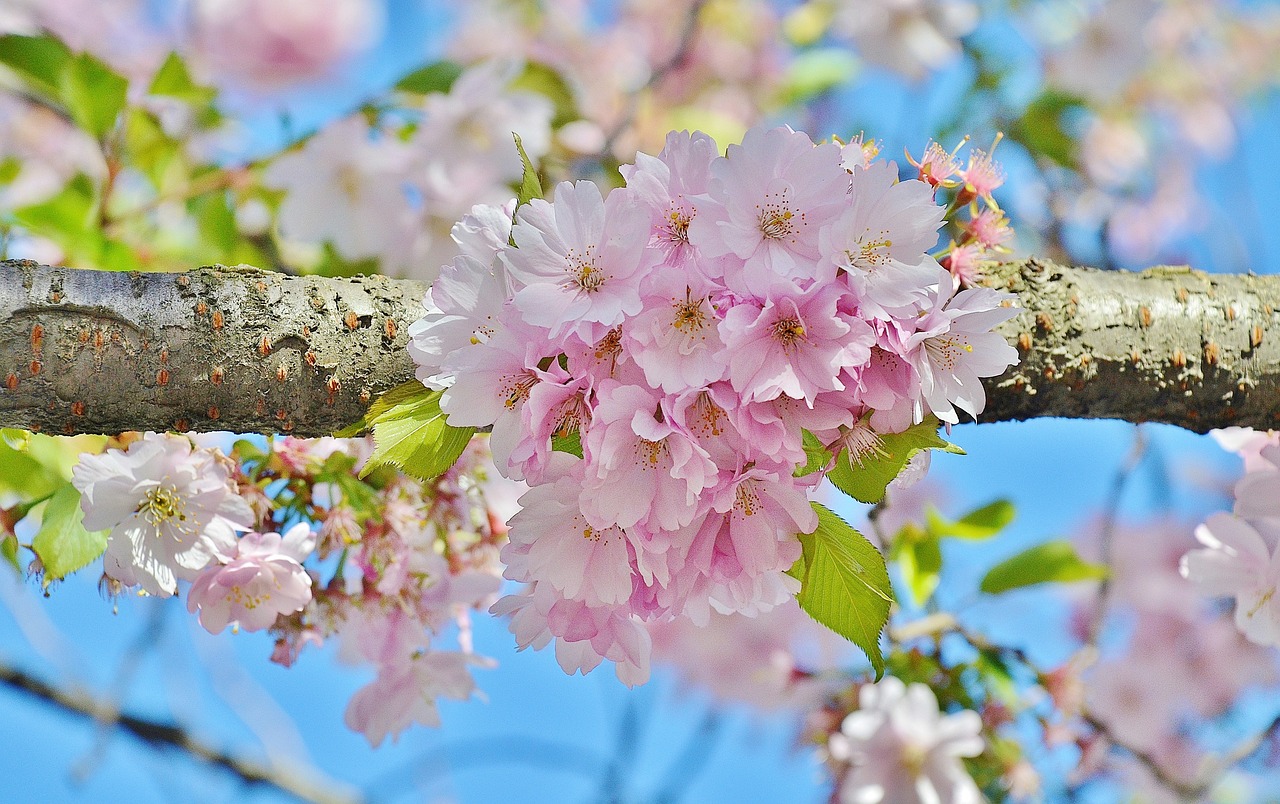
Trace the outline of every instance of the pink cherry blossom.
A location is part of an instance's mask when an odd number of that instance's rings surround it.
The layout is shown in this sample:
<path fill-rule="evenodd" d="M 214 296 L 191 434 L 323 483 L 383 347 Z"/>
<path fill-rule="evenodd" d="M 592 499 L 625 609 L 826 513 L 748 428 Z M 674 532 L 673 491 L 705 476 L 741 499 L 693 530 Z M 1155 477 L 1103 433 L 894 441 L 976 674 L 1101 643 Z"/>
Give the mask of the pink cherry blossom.
<path fill-rule="evenodd" d="M 380 5 L 372 0 L 196 0 L 192 5 L 197 46 L 219 76 L 229 76 L 246 83 L 266 88 L 320 77 L 346 58 L 373 44 L 383 26 L 383 12 Z"/>
<path fill-rule="evenodd" d="M 869 357 L 873 332 L 865 322 L 838 314 L 837 307 L 842 291 L 836 285 L 818 285 L 807 293 L 769 298 L 758 308 L 749 304 L 735 306 L 725 314 L 720 326 L 725 347 L 721 357 L 729 363 L 729 381 L 745 401 L 773 399 L 783 394 L 810 402 L 822 391 L 843 390 L 844 384 L 837 378 L 843 368 L 860 365 Z"/>
<path fill-rule="evenodd" d="M 352 261 L 376 257 L 395 263 L 407 249 L 417 223 L 404 189 L 403 171 L 409 154 L 401 143 L 386 135 L 374 137 L 363 116 L 353 116 L 329 125 L 309 139 L 301 149 L 283 154 L 269 165 L 263 176 L 264 184 L 287 192 L 280 206 L 278 221 L 282 234 L 291 239 L 312 242 L 329 241 L 341 255 Z"/>
<path fill-rule="evenodd" d="M 688 525 L 698 513 L 698 496 L 716 478 L 716 466 L 689 434 L 675 427 L 651 390 L 609 381 L 600 388 L 592 426 L 584 443 L 592 459 L 586 468 L 581 498 L 582 510 L 592 524 L 598 527 L 616 526 L 626 529 L 645 522 L 652 528 L 675 530 Z"/>
<path fill-rule="evenodd" d="M 1011 295 L 985 288 L 976 288 L 963 291 L 948 301 L 945 293 L 936 294 L 932 308 L 916 322 L 917 332 L 907 339 L 908 357 L 920 378 L 922 403 L 943 422 L 958 423 L 956 407 L 974 417 L 983 410 L 985 395 L 979 378 L 998 375 L 1018 361 L 1017 351 L 998 333 L 991 331 L 992 327 L 1012 317 L 1019 311 L 1015 308 L 1001 306 Z"/>
<path fill-rule="evenodd" d="M 784 128 L 754 128 L 746 134 L 741 145 L 730 145 L 726 157 L 712 163 L 712 179 L 706 201 L 697 201 L 697 215 L 689 227 L 689 239 L 704 257 L 734 256 L 741 266 L 727 280 L 731 285 L 762 296 L 778 284 L 801 283 L 806 286 L 814 280 L 829 279 L 833 268 L 822 262 L 819 241 L 820 229 L 840 213 L 846 195 L 848 174 L 840 167 L 840 147 L 832 143 L 814 144 L 807 135 Z"/>
<path fill-rule="evenodd" d="M 640 202 L 650 209 L 653 219 L 649 244 L 664 254 L 663 264 L 689 270 L 700 270 L 700 261 L 689 239 L 689 228 L 697 213 L 695 199 L 706 193 L 711 179 L 710 167 L 718 155 L 718 149 L 713 139 L 699 131 L 693 134 L 686 131 L 669 133 L 663 150 L 655 157 L 637 153 L 635 165 L 622 166 L 621 171 L 629 188 L 634 189 Z"/>
<path fill-rule="evenodd" d="M 234 553 L 223 564 L 210 566 L 199 575 L 188 594 L 188 610 L 194 612 L 199 609 L 199 623 L 212 633 L 220 633 L 229 623 L 248 631 L 262 630 L 274 624 L 277 617 L 302 610 L 311 599 L 312 579 L 301 565 L 315 547 L 316 538 L 306 523 L 298 523 L 283 534 L 249 532 L 237 540 Z"/>
<path fill-rule="evenodd" d="M 441 723 L 436 700 L 442 697 L 457 700 L 467 700 L 475 692 L 475 683 L 469 667 L 485 663 L 470 654 L 462 653 L 429 651 L 383 667 L 375 680 L 355 693 L 348 705 L 344 718 L 348 727 L 364 734 L 375 749 L 390 735 L 394 742 L 413 722 L 435 728 Z"/>
<path fill-rule="evenodd" d="M 1183 560 L 1181 572 L 1207 595 L 1236 598 L 1235 621 L 1240 631 L 1253 642 L 1266 645 L 1280 645 L 1280 599 L 1275 595 L 1280 584 L 1280 526 L 1271 520 L 1248 521 L 1225 513 L 1215 513 L 1196 529 L 1195 536 L 1206 548 L 1188 553 Z"/>
<path fill-rule="evenodd" d="M 936 279 L 936 263 L 925 253 L 937 243 L 937 231 L 942 222 L 944 210 L 933 201 L 933 190 L 927 183 L 918 180 L 898 181 L 896 164 L 882 162 L 854 170 L 850 182 L 851 203 L 834 224 L 823 231 L 820 239 L 822 252 L 843 270 L 864 314 L 878 318 L 889 318 L 892 311 L 908 307 L 919 299 L 922 290 Z"/>
<path fill-rule="evenodd" d="M 943 716 L 933 691 L 922 683 L 907 685 L 891 676 L 875 684 L 866 684 L 859 690 L 859 709 L 845 718 L 838 733 L 832 736 L 828 747 L 834 759 L 849 763 L 850 769 L 840 782 L 838 796 L 842 804 L 876 804 L 880 802 L 978 804 L 984 799 L 960 759 L 979 755 L 984 750 L 979 714 L 968 710 Z"/>
<path fill-rule="evenodd" d="M 506 575 L 513 580 L 528 582 L 536 581 L 549 586 L 567 598 L 597 606 L 623 604 L 632 593 L 631 566 L 626 535 L 621 528 L 614 526 L 598 529 L 589 524 L 579 509 L 580 478 L 571 472 L 556 482 L 533 487 L 519 500 L 523 508 L 511 519 L 510 542 L 502 551 L 502 558 L 508 569 Z"/>
<path fill-rule="evenodd" d="M 517 248 L 503 253 L 511 277 L 521 286 L 514 296 L 515 304 L 529 323 L 550 328 L 553 338 L 569 330 L 592 340 L 641 310 L 637 274 L 652 264 L 653 256 L 644 249 L 649 237 L 647 216 L 636 208 L 637 201 L 624 190 L 612 192 L 606 202 L 597 186 L 589 182 L 561 183 L 557 188 L 555 206 L 538 198 L 519 210 L 513 235 Z"/>

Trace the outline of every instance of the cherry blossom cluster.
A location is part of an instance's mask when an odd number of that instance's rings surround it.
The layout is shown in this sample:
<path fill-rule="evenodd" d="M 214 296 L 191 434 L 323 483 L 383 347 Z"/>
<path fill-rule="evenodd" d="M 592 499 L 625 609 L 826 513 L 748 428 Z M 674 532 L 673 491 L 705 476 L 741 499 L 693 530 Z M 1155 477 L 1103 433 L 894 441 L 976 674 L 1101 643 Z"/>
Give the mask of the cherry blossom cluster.
<path fill-rule="evenodd" d="M 964 162 L 958 158 L 959 146 L 949 152 L 935 142 L 929 143 L 919 161 L 909 157 L 911 164 L 917 168 L 920 180 L 938 189 L 953 192 L 947 212 L 949 242 L 944 249 L 936 254 L 941 263 L 951 274 L 956 288 L 974 287 L 982 282 L 984 269 L 1000 255 L 1008 253 L 1007 244 L 1013 239 L 1013 232 L 1008 219 L 992 195 L 1004 182 L 1004 172 L 992 156 L 1002 137 L 998 134 L 989 150 L 972 148 Z"/>
<path fill-rule="evenodd" d="M 640 155 L 622 170 L 626 186 L 605 194 L 592 182 L 561 183 L 552 202 L 536 199 L 518 209 L 511 227 L 504 210 L 479 207 L 454 230 L 463 255 L 444 268 L 425 301 L 428 312 L 410 331 L 419 380 L 444 390 L 441 406 L 454 426 L 490 427 L 498 471 L 529 484 L 502 555 L 507 578 L 528 584 L 492 609 L 510 617 L 519 645 L 543 647 L 553 640 L 565 671 L 589 671 L 607 657 L 629 685 L 647 679 L 651 642 L 645 623 L 685 616 L 704 624 L 711 610 L 755 615 L 789 599 L 799 584 L 785 573 L 800 556 L 799 536 L 817 527 L 806 494 L 823 475 L 794 476 L 807 460 L 802 438 L 808 430 L 839 459 L 857 465 L 877 454 L 883 434 L 900 431 L 930 415 L 950 424 L 983 409 L 981 378 L 1000 374 L 1017 354 L 991 327 L 1015 314 L 1005 294 L 983 287 L 954 292 L 951 277 L 929 254 L 944 214 L 928 182 L 900 181 L 894 164 L 868 162 L 861 144 L 815 143 L 786 127 L 753 129 L 724 155 L 705 134 L 672 133 L 659 156 Z"/>
<path fill-rule="evenodd" d="M 372 125 L 364 115 L 351 116 L 326 126 L 300 148 L 275 158 L 262 175 L 266 185 L 286 192 L 277 214 L 281 234 L 295 243 L 329 243 L 343 259 L 354 262 L 376 258 L 383 272 L 433 280 L 436 267 L 457 254 L 447 234 L 451 225 L 477 203 L 501 203 L 510 195 L 510 185 L 521 177 L 521 164 L 508 132 L 518 133 L 530 158 L 539 159 L 550 149 L 553 107 L 547 96 L 509 87 L 524 65 L 510 61 L 493 61 L 464 70 L 448 91 L 427 94 L 410 126 L 402 120 Z"/>
<path fill-rule="evenodd" d="M 364 483 L 353 472 L 370 452 L 367 440 L 281 438 L 266 452 L 240 441 L 229 459 L 213 446 L 200 447 L 184 436 L 147 433 L 124 448 L 81 457 L 72 479 L 81 496 L 85 528 L 109 531 L 104 562 L 105 582 L 113 592 L 135 587 L 142 593 L 167 597 L 179 593 L 179 582 L 190 582 L 186 604 L 207 630 L 269 631 L 277 637 L 272 660 L 289 667 L 305 646 L 337 637 L 343 660 L 375 667 L 377 678 L 352 697 L 345 721 L 376 745 L 415 722 L 438 726 L 437 697 L 467 699 L 475 689 L 470 668 L 491 664 L 471 651 L 468 611 L 490 605 L 500 587 L 498 553 L 505 529 L 497 512 L 504 486 L 485 486 L 482 466 L 489 461 L 483 440 L 476 440 L 455 466 L 429 486 L 391 472 Z M 453 626 L 457 631 L 457 650 L 442 650 L 436 645 Z"/>

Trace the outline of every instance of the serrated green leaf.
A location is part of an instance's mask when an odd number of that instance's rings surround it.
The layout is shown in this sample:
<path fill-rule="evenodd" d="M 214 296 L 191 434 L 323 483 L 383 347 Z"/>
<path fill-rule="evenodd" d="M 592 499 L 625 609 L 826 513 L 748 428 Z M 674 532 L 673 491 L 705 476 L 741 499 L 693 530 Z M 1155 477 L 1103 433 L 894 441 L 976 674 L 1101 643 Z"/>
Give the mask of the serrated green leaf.
<path fill-rule="evenodd" d="M 418 380 L 410 380 L 389 390 L 373 400 L 365 414 L 360 420 L 345 428 L 336 432 L 334 437 L 345 438 L 354 437 L 370 429 L 374 421 L 388 415 L 396 407 L 419 398 L 429 390 Z"/>
<path fill-rule="evenodd" d="M 98 138 L 105 136 L 114 126 L 127 101 L 128 81 L 94 56 L 86 53 L 81 53 L 72 57 L 66 64 L 60 75 L 59 94 L 69 113 L 81 128 Z"/>
<path fill-rule="evenodd" d="M 148 91 L 152 95 L 172 97 L 196 106 L 202 106 L 212 103 L 218 93 L 215 89 L 197 84 L 191 75 L 182 57 L 176 52 L 171 52 L 156 74 Z"/>
<path fill-rule="evenodd" d="M 58 580 L 84 567 L 102 555 L 106 548 L 107 531 L 89 532 L 82 526 L 83 514 L 80 504 L 80 492 L 69 483 L 58 490 L 48 502 L 43 511 L 40 527 L 32 542 L 32 549 L 41 560 L 45 586 L 54 580 Z"/>
<path fill-rule="evenodd" d="M 448 93 L 463 70 L 462 66 L 455 62 L 445 60 L 435 62 L 414 70 L 400 79 L 394 86 L 396 90 L 424 95 L 435 93 Z"/>
<path fill-rule="evenodd" d="M 1071 543 L 1064 540 L 1056 540 L 1032 547 L 998 564 L 989 571 L 981 581 L 980 588 L 984 593 L 997 594 L 1014 589 L 1047 582 L 1069 582 L 1104 579 L 1109 574 L 1106 566 L 1084 561 L 1079 556 Z"/>
<path fill-rule="evenodd" d="M 1011 523 L 1016 513 L 1013 503 L 1005 499 L 999 499 L 972 511 L 955 521 L 947 521 L 931 506 L 926 510 L 926 514 L 930 532 L 941 537 L 952 537 L 970 540 L 982 540 L 990 538 L 998 533 Z"/>
<path fill-rule="evenodd" d="M 811 503 L 818 517 L 818 527 L 813 533 L 800 535 L 803 556 L 788 572 L 802 583 L 797 598 L 800 606 L 815 620 L 854 643 L 866 653 L 879 679 L 884 673 L 884 661 L 879 644 L 879 636 L 887 621 L 893 600 L 892 591 L 883 556 L 869 541 L 837 515 L 819 503 Z"/>
<path fill-rule="evenodd" d="M 553 451 L 565 452 L 580 458 L 584 457 L 580 431 L 574 431 L 566 435 L 561 436 L 557 435 L 553 435 L 551 442 Z"/>
<path fill-rule="evenodd" d="M 365 477 L 377 467 L 389 465 L 421 480 L 430 480 L 445 471 L 455 463 L 474 433 L 474 427 L 460 428 L 448 425 L 439 405 L 442 390 L 427 389 L 419 384 L 416 390 L 399 386 L 390 393 L 396 393 L 396 401 L 383 404 L 376 416 L 366 417 L 374 432 L 375 450 L 361 471 L 360 478 Z"/>
<path fill-rule="evenodd" d="M 517 191 L 517 209 L 532 200 L 544 198 L 544 194 L 540 179 L 536 170 L 523 146 L 521 137 L 517 134 L 513 133 L 514 142 L 522 164 L 522 179 Z"/>
<path fill-rule="evenodd" d="M 8 34 L 0 37 L 0 63 L 10 68 L 35 90 L 53 99 L 60 98 L 61 74 L 72 57 L 70 50 L 59 40 L 49 35 L 31 36 Z"/>
<path fill-rule="evenodd" d="M 851 461 L 847 452 L 839 455 L 827 477 L 838 489 L 861 502 L 872 504 L 880 502 L 884 497 L 887 486 L 902 470 L 913 456 L 924 449 L 936 449 L 963 455 L 963 450 L 941 438 L 938 434 L 940 424 L 934 416 L 928 416 L 924 421 L 909 428 L 901 433 L 881 435 L 881 446 L 876 452 L 864 454 Z"/>

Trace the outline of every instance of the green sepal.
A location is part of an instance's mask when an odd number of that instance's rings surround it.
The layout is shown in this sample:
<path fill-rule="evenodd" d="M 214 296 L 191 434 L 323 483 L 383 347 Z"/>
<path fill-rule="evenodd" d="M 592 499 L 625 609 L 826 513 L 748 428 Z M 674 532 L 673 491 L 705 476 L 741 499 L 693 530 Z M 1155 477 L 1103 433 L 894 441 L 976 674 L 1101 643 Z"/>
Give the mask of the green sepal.
<path fill-rule="evenodd" d="M 12 567 L 15 572 L 21 575 L 23 571 L 18 553 L 20 545 L 15 534 L 11 533 L 6 533 L 0 541 L 0 560 Z"/>
<path fill-rule="evenodd" d="M 980 588 L 983 593 L 996 594 L 1015 589 L 1048 582 L 1070 582 L 1105 579 L 1109 573 L 1106 566 L 1085 561 L 1077 553 L 1070 541 L 1057 540 L 1034 546 L 994 566 L 982 579 Z"/>
<path fill-rule="evenodd" d="M 884 660 L 879 644 L 879 636 L 887 623 L 893 599 L 892 589 L 883 556 L 864 536 L 827 508 L 815 502 L 811 504 L 819 520 L 815 532 L 799 535 L 803 555 L 787 572 L 802 583 L 797 600 L 802 609 L 818 622 L 857 645 L 868 656 L 878 680 L 884 674 Z"/>
<path fill-rule="evenodd" d="M 514 142 L 522 164 L 522 175 L 520 184 L 517 190 L 517 209 L 535 199 L 544 199 L 544 191 L 537 171 L 526 151 L 520 136 L 513 132 Z"/>

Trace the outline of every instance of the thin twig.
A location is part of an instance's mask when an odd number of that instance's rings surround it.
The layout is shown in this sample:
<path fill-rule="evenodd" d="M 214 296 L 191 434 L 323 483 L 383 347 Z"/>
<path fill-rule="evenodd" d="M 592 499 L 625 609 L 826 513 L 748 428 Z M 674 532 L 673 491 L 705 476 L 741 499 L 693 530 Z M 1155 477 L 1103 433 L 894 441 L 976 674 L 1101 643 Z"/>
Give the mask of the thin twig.
<path fill-rule="evenodd" d="M 406 784 L 415 783 L 422 788 L 447 772 L 464 770 L 468 768 L 507 763 L 538 766 L 588 777 L 596 775 L 606 764 L 606 760 L 580 745 L 532 736 L 514 735 L 493 735 L 444 745 L 393 769 L 366 786 L 370 802 L 380 802 L 393 799 Z"/>
<path fill-rule="evenodd" d="M 645 84 L 629 95 L 626 110 L 623 115 L 606 137 L 601 153 L 602 161 L 607 160 L 612 154 L 617 141 L 635 121 L 641 94 L 646 90 L 657 87 L 672 71 L 681 66 L 688 58 L 696 41 L 700 16 L 708 0 L 694 0 L 687 11 L 679 41 L 676 48 L 668 59 L 654 68 Z"/>
<path fill-rule="evenodd" d="M 1133 443 L 1129 452 L 1116 472 L 1104 511 L 1100 532 L 1101 563 L 1109 568 L 1112 564 L 1114 535 L 1123 495 L 1134 472 L 1144 459 L 1148 446 L 1148 439 L 1142 427 L 1138 426 L 1135 430 Z M 1096 608 L 1087 633 L 1086 644 L 1096 648 L 1105 621 L 1110 598 L 1111 584 L 1109 574 L 1099 581 L 1096 598 Z"/>
<path fill-rule="evenodd" d="M 266 786 L 304 801 L 320 804 L 349 804 L 363 800 L 357 795 L 343 790 L 331 780 L 277 765 L 268 765 L 249 759 L 232 755 L 198 740 L 180 726 L 147 719 L 120 712 L 117 708 L 86 693 L 57 687 L 15 668 L 0 663 L 0 683 L 69 714 L 122 729 L 152 747 L 178 750 L 192 758 L 230 773 L 246 784 Z"/>
<path fill-rule="evenodd" d="M 688 788 L 705 767 L 716 745 L 716 740 L 723 725 L 723 719 L 721 713 L 713 709 L 706 712 L 679 755 L 671 764 L 667 771 L 664 781 L 653 798 L 654 804 L 674 804 L 687 792 Z"/>

